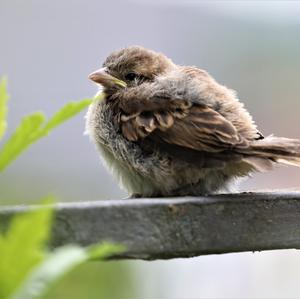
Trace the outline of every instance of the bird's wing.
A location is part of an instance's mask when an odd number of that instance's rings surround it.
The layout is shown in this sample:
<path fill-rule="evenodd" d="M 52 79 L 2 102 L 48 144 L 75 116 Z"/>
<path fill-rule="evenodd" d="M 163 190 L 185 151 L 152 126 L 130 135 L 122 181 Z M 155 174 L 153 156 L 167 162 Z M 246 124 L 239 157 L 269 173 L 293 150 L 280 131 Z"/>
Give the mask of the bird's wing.
<path fill-rule="evenodd" d="M 203 104 L 197 104 L 181 99 L 167 98 L 156 98 L 151 100 L 139 101 L 131 101 L 129 105 L 124 104 L 121 108 L 120 122 L 120 126 L 123 136 L 131 141 L 141 141 L 145 139 L 153 138 L 161 143 L 166 143 L 169 145 L 174 145 L 197 151 L 203 151 L 211 153 L 215 153 L 229 150 L 238 145 L 243 146 L 247 141 L 238 132 L 234 125 L 223 116 L 212 108 Z"/>

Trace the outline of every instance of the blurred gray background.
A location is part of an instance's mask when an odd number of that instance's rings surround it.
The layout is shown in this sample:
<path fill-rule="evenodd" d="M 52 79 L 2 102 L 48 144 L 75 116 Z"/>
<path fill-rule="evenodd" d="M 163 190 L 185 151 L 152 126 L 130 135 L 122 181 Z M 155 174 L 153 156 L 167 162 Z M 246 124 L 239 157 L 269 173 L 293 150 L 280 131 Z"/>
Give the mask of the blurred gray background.
<path fill-rule="evenodd" d="M 164 53 L 179 64 L 196 65 L 207 70 L 221 83 L 236 90 L 264 134 L 300 138 L 299 124 L 300 58 L 300 1 L 175 1 L 155 0 L 125 1 L 67 0 L 63 1 L 13 0 L 0 0 L 0 75 L 8 75 L 10 99 L 8 135 L 12 132 L 24 115 L 37 110 L 43 110 L 49 116 L 69 101 L 94 96 L 97 87 L 86 79 L 89 73 L 99 67 L 105 58 L 111 51 L 130 45 L 141 45 Z M 123 299 L 140 299 L 249 298 L 300 298 L 299 276 L 300 252 L 291 250 L 270 252 L 230 254 L 160 262 L 124 262 L 121 266 L 126 269 L 122 275 L 132 277 L 131 291 L 123 295 Z M 54 194 L 61 201 L 83 201 L 126 197 L 124 193 L 102 166 L 93 146 L 84 134 L 84 112 L 55 131 L 47 138 L 37 143 L 2 174 L 0 180 L 0 196 L 4 203 L 27 202 L 37 200 L 48 194 Z M 241 185 L 241 190 L 295 188 L 299 187 L 300 169 L 292 167 L 281 167 L 270 173 L 256 175 Z M 82 274 L 67 283 L 56 290 L 50 298 L 100 298 L 97 281 L 94 285 Z M 77 280 L 83 285 L 90 285 L 85 291 L 72 293 L 72 289 Z M 83 271 L 97 275 L 98 267 L 91 266 Z"/>

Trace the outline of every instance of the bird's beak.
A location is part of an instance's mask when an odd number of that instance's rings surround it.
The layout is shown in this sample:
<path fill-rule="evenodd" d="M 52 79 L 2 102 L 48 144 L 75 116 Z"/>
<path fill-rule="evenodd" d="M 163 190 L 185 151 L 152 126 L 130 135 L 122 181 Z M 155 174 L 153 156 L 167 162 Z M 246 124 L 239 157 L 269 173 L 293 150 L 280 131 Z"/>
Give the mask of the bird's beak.
<path fill-rule="evenodd" d="M 117 78 L 112 76 L 107 72 L 107 68 L 105 67 L 98 70 L 97 70 L 89 75 L 89 79 L 93 81 L 102 85 L 107 88 L 119 86 L 117 87 L 123 87 L 123 88 L 127 86 L 126 82 L 123 81 Z"/>

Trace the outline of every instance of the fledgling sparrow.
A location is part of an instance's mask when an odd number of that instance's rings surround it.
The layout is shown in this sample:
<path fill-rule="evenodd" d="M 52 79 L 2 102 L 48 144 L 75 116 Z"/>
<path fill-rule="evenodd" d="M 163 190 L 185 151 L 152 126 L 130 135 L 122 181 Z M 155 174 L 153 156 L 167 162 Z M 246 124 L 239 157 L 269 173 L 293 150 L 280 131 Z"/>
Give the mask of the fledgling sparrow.
<path fill-rule="evenodd" d="M 265 137 L 258 131 L 249 113 L 238 99 L 234 91 L 219 84 L 204 70 L 194 67 L 176 65 L 164 55 L 138 46 L 134 46 L 114 52 L 107 58 L 101 69 L 90 74 L 89 78 L 102 86 L 105 98 L 95 102 L 90 106 L 87 115 L 86 129 L 108 166 L 117 177 L 122 186 L 132 195 L 146 197 L 161 196 L 202 195 L 229 190 L 230 183 L 236 178 L 246 176 L 255 171 L 264 171 L 270 169 L 277 163 L 300 165 L 300 141 L 292 139 L 271 136 Z"/>

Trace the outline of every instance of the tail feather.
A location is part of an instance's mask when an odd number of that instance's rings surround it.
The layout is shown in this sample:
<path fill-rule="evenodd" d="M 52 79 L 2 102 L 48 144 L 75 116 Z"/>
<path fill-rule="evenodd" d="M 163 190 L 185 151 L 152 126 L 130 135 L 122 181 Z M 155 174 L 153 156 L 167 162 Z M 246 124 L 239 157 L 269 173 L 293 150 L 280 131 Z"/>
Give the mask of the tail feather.
<path fill-rule="evenodd" d="M 252 165 L 259 171 L 266 170 L 274 162 L 283 164 L 296 166 L 300 167 L 300 140 L 295 139 L 291 139 L 282 137 L 269 136 L 265 138 L 258 140 L 254 142 L 246 149 L 241 149 L 241 153 L 245 154 L 245 161 Z M 268 165 L 264 162 L 266 159 L 270 162 Z"/>
<path fill-rule="evenodd" d="M 280 158 L 275 161 L 281 164 L 290 165 L 300 167 L 300 158 L 298 159 L 291 159 L 293 158 L 286 159 Z"/>

